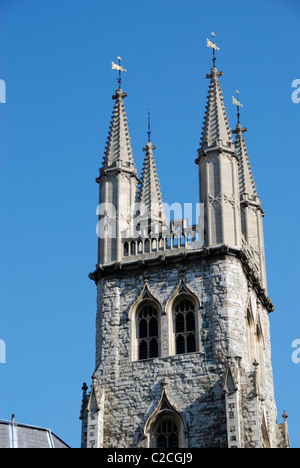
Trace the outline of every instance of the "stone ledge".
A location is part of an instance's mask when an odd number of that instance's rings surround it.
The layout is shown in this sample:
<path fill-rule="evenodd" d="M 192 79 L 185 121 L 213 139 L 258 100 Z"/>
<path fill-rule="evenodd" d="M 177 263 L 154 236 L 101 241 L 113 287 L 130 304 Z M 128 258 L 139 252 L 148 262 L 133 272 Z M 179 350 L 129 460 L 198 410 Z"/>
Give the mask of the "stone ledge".
<path fill-rule="evenodd" d="M 95 271 L 89 274 L 89 278 L 97 284 L 101 278 L 111 278 L 117 275 L 121 277 L 134 274 L 146 269 L 159 267 L 163 264 L 170 267 L 180 263 L 185 263 L 194 262 L 201 259 L 206 260 L 210 258 L 223 258 L 227 256 L 235 257 L 240 260 L 245 274 L 255 290 L 263 306 L 267 309 L 269 313 L 274 311 L 275 307 L 270 298 L 266 294 L 266 290 L 262 288 L 260 280 L 256 272 L 251 265 L 251 260 L 247 255 L 246 251 L 224 245 L 214 247 L 206 248 L 167 255 L 163 257 L 160 255 L 151 258 L 129 262 L 117 262 L 105 265 L 97 265 Z"/>

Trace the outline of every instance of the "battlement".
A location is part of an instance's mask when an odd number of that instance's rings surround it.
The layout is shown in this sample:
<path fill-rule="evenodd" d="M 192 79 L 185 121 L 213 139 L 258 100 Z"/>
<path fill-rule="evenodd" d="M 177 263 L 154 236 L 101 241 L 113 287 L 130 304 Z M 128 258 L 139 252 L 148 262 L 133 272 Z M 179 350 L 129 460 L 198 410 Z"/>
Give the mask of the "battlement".
<path fill-rule="evenodd" d="M 122 262 L 130 261 L 137 256 L 141 259 L 154 257 L 160 254 L 165 254 L 177 252 L 182 252 L 188 250 L 197 250 L 203 248 L 204 240 L 204 229 L 199 225 L 188 225 L 188 219 L 171 221 L 168 228 L 160 231 L 157 224 L 141 227 L 140 232 L 138 236 L 131 236 L 124 232 L 122 244 Z"/>

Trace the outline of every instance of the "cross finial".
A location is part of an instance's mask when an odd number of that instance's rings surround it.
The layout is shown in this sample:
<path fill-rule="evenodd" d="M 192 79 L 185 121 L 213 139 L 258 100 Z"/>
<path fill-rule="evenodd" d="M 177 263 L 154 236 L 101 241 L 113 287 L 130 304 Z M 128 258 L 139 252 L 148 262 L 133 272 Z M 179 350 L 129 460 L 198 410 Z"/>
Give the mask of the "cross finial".
<path fill-rule="evenodd" d="M 151 117 L 150 110 L 148 110 L 148 133 L 147 131 L 148 137 L 148 142 L 152 141 L 151 140 Z"/>
<path fill-rule="evenodd" d="M 82 389 L 83 393 L 83 394 L 85 397 L 88 389 L 88 388 L 87 384 L 84 382 L 83 385 Z"/>

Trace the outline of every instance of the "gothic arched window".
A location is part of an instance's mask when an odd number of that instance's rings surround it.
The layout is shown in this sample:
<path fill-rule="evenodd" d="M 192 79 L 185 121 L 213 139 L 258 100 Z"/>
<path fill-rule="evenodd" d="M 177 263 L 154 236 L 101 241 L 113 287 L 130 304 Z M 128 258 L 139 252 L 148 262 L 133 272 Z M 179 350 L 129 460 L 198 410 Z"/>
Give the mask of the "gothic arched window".
<path fill-rule="evenodd" d="M 126 243 L 125 241 L 124 246 L 123 256 L 128 256 L 129 254 L 129 245 L 127 241 Z"/>
<path fill-rule="evenodd" d="M 142 306 L 137 315 L 137 327 L 138 349 L 138 360 L 152 359 L 153 358 L 159 357 L 159 315 L 157 309 L 151 304 L 149 303 Z"/>
<path fill-rule="evenodd" d="M 176 354 L 181 354 L 193 352 L 197 351 L 196 338 L 196 324 L 195 307 L 193 303 L 187 298 L 183 298 L 175 305 L 174 312 L 175 338 Z"/>
<path fill-rule="evenodd" d="M 155 431 L 156 448 L 161 449 L 168 449 L 168 448 L 172 449 L 179 448 L 179 431 L 177 425 L 173 419 L 169 417 L 164 417 L 159 423 Z"/>
<path fill-rule="evenodd" d="M 144 251 L 145 255 L 146 253 L 150 253 L 150 243 L 149 239 L 146 239 L 144 245 Z"/>
<path fill-rule="evenodd" d="M 132 240 L 130 247 L 131 247 L 130 252 L 131 255 L 136 255 L 136 243 L 133 241 Z"/>

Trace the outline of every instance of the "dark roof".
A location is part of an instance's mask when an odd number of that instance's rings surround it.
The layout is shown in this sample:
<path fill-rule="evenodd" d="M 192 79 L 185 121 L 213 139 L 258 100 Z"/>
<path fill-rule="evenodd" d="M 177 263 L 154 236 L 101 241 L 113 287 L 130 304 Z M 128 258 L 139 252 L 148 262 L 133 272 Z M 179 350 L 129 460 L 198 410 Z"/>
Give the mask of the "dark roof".
<path fill-rule="evenodd" d="M 48 429 L 38 427 L 24 424 L 17 423 L 14 421 L 8 421 L 0 420 L 0 448 L 71 448 Z"/>

